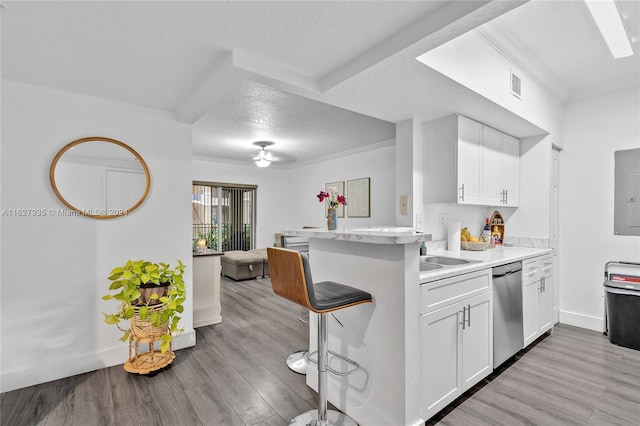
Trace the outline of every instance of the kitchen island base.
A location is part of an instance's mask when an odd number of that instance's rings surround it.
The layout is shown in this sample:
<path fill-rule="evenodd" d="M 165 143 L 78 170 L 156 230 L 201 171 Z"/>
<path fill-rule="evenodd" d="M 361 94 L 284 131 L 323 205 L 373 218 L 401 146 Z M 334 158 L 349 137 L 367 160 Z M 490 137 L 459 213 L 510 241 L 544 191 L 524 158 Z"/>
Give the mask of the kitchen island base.
<path fill-rule="evenodd" d="M 371 293 L 375 303 L 357 306 L 334 313 L 335 319 L 330 317 L 328 331 L 329 349 L 354 360 L 360 364 L 360 369 L 349 376 L 329 375 L 327 392 L 329 401 L 361 425 L 417 425 L 423 422 L 420 416 L 420 395 L 419 324 L 420 289 L 419 282 L 419 242 L 396 244 L 382 244 L 310 238 L 310 264 L 315 281 L 337 281 Z M 317 391 L 318 372 L 308 369 L 306 378 L 308 386 Z M 329 357 L 330 367 L 342 371 L 345 367 L 338 357 Z M 317 334 L 317 315 L 310 315 L 310 337 Z M 316 339 L 310 339 L 310 352 L 317 349 Z"/>

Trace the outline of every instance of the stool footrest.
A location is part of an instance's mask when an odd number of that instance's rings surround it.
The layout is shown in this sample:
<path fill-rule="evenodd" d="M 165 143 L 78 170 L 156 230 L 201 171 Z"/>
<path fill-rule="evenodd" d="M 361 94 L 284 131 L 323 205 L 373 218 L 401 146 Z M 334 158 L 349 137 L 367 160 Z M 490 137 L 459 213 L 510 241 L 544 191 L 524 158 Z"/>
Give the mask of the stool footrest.
<path fill-rule="evenodd" d="M 353 373 L 360 368 L 360 364 L 346 357 L 331 350 L 328 350 L 328 353 L 344 361 L 353 366 L 353 368 L 346 370 L 348 371 L 342 372 L 334 369 L 330 367 L 325 363 L 326 370 L 337 376 L 345 376 Z M 311 356 L 317 355 L 318 351 L 314 351 L 306 354 L 306 359 L 310 362 L 317 365 L 318 361 Z"/>

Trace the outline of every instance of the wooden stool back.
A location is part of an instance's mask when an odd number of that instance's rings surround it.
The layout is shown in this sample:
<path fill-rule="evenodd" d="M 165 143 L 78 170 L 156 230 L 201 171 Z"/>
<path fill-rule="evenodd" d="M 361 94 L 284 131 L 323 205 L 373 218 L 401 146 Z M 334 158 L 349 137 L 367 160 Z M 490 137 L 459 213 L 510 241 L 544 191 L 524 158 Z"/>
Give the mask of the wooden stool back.
<path fill-rule="evenodd" d="M 276 294 L 308 309 L 314 310 L 310 303 L 308 293 L 301 252 L 282 248 L 268 247 L 267 251 L 270 273 L 272 288 Z"/>

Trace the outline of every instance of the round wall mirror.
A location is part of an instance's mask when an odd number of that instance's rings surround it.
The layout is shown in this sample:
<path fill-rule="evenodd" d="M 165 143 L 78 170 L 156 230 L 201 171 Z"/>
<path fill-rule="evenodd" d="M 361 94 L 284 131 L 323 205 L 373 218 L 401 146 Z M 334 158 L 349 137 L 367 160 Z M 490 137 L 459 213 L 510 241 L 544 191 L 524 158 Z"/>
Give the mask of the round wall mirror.
<path fill-rule="evenodd" d="M 50 180 L 53 190 L 59 199 L 70 209 L 82 215 L 95 218 L 104 219 L 124 216 L 132 212 L 142 204 L 148 194 L 150 186 L 150 174 L 147 166 L 142 157 L 133 149 L 124 143 L 116 140 L 104 137 L 87 137 L 70 142 L 57 153 L 52 162 L 50 169 Z"/>

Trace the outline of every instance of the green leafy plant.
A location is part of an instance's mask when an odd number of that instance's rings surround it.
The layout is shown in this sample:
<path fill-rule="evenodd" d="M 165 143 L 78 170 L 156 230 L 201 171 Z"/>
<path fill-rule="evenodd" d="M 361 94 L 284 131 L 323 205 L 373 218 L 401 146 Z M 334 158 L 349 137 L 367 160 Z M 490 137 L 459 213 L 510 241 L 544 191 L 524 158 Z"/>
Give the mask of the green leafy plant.
<path fill-rule="evenodd" d="M 114 268 L 108 278 L 111 282 L 109 289 L 112 293 L 103 296 L 102 300 L 116 300 L 121 303 L 116 313 L 111 314 L 103 313 L 105 323 L 116 325 L 123 333 L 120 341 L 127 341 L 130 337 L 132 332 L 131 327 L 125 328 L 121 325 L 123 321 L 130 321 L 135 316 L 144 321 L 149 321 L 153 327 L 165 328 L 169 331 L 161 337 L 160 349 L 162 353 L 166 352 L 174 336 L 182 333 L 185 329 L 177 327 L 184 309 L 183 303 L 186 297 L 186 292 L 183 277 L 185 266 L 179 259 L 175 269 L 165 263 L 154 263 L 142 260 L 128 260 L 125 265 Z"/>

